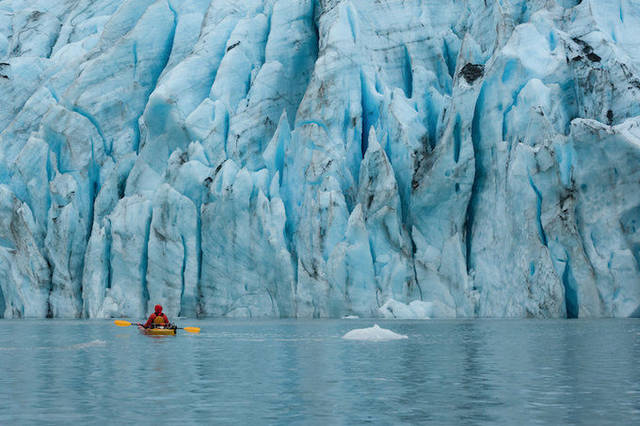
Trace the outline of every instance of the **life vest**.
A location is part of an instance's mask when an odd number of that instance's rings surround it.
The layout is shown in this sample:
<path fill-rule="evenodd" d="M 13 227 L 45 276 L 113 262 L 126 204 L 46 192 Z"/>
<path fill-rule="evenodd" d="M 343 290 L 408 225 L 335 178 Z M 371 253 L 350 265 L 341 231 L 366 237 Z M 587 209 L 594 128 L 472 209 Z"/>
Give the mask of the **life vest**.
<path fill-rule="evenodd" d="M 167 323 L 166 324 L 164 317 L 163 318 L 162 314 L 158 315 L 156 313 L 156 316 L 153 321 L 153 324 L 158 325 L 166 325 Z"/>

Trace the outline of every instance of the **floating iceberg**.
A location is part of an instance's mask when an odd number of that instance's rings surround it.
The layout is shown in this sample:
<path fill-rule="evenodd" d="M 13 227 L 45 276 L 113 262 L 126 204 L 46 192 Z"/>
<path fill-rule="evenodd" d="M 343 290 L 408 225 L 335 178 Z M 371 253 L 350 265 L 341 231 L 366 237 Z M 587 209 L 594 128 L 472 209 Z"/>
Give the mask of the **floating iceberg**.
<path fill-rule="evenodd" d="M 395 340 L 407 339 L 409 336 L 398 334 L 390 330 L 381 328 L 376 324 L 373 327 L 360 329 L 355 329 L 346 333 L 342 338 L 346 340 L 351 340 L 368 341 L 377 342 Z"/>
<path fill-rule="evenodd" d="M 329 0 L 99 0 L 83 3 L 37 0 L 0 2 L 0 238 L 0 317 L 142 317 L 154 303 L 163 303 L 169 315 L 241 317 L 559 317 L 638 316 L 640 306 L 640 6 L 634 1 L 566 0 L 483 0 L 423 2 Z"/>

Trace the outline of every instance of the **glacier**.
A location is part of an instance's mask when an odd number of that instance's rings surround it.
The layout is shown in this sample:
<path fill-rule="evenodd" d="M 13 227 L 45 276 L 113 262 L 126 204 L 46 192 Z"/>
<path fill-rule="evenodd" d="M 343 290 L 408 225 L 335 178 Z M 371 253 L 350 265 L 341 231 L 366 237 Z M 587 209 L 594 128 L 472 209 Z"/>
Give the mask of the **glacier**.
<path fill-rule="evenodd" d="M 452 317 L 640 317 L 640 37 L 639 0 L 467 0 L 463 1 L 233 0 L 0 0 L 0 317 L 141 317 L 158 302 L 170 316 L 447 318 Z"/>

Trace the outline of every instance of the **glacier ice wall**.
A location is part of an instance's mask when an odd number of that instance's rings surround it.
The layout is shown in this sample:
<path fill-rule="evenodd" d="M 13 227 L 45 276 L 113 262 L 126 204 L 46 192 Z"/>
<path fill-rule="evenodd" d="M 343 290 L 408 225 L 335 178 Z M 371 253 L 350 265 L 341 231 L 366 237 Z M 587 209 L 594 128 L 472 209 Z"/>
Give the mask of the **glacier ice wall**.
<path fill-rule="evenodd" d="M 0 11 L 0 317 L 142 317 L 150 305 L 162 302 L 170 315 L 253 317 L 336 317 L 346 315 L 401 317 L 587 317 L 640 315 L 640 37 L 640 3 L 636 0 L 467 0 L 463 1 L 233 0 L 1 0 Z"/>

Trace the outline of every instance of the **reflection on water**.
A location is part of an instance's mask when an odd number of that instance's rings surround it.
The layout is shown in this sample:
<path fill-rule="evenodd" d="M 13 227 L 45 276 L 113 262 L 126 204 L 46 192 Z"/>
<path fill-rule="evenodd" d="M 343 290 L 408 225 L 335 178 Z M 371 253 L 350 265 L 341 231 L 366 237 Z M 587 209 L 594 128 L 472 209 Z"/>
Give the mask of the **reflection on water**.
<path fill-rule="evenodd" d="M 106 321 L 26 321 L 0 321 L 0 402 L 0 424 L 52 422 L 95 423 L 101 419 L 114 423 L 148 424 L 154 418 L 169 423 L 266 424 L 271 423 L 328 424 L 352 424 L 371 422 L 378 424 L 508 424 L 627 424 L 640 422 L 640 320 L 504 321 L 380 321 L 380 325 L 410 337 L 406 340 L 377 343 L 346 341 L 339 338 L 350 329 L 372 326 L 372 320 L 319 321 L 240 321 L 218 320 L 191 321 L 187 324 L 202 327 L 202 334 L 159 337 L 143 336 L 133 327 L 122 329 Z"/>

